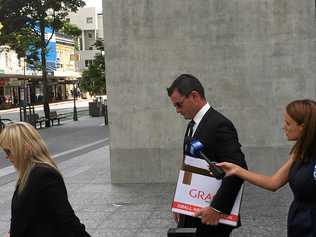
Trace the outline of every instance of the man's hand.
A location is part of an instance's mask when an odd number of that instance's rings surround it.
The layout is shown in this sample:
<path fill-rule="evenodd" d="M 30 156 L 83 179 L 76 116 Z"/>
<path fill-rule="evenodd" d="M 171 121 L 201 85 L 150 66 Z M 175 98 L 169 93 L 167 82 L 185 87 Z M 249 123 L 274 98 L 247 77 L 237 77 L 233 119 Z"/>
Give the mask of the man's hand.
<path fill-rule="evenodd" d="M 173 216 L 174 219 L 176 223 L 179 223 L 180 218 L 180 214 L 178 213 L 172 212 Z"/>
<path fill-rule="evenodd" d="M 212 225 L 216 225 L 219 223 L 219 219 L 222 218 L 224 218 L 226 215 L 215 211 L 213 208 L 209 207 L 205 207 L 196 212 L 194 216 L 196 217 L 200 217 L 203 224 Z"/>

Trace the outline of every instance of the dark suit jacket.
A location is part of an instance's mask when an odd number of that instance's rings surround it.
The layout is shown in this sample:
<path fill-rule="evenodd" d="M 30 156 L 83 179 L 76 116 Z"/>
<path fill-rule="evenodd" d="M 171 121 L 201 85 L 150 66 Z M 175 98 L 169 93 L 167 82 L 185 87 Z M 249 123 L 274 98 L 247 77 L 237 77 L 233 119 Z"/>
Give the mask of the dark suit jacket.
<path fill-rule="evenodd" d="M 237 164 L 247 169 L 247 166 L 244 157 L 244 155 L 241 150 L 241 146 L 238 140 L 237 132 L 232 122 L 220 113 L 212 108 L 210 108 L 203 117 L 198 126 L 193 136 L 195 138 L 199 140 L 204 146 L 203 153 L 215 162 L 223 162 L 225 161 Z M 230 176 L 224 178 L 218 191 L 212 201 L 211 206 L 212 207 L 226 214 L 230 214 L 232 208 L 236 197 L 243 182 L 243 180 L 235 176 Z"/>
<path fill-rule="evenodd" d="M 21 193 L 18 193 L 16 189 L 12 199 L 11 216 L 10 237 L 83 237 L 91 237 L 85 230 L 84 226 L 76 216 L 68 200 L 66 188 L 62 176 L 55 170 L 49 167 L 41 165 L 36 165 L 31 170 L 27 184 Z"/>

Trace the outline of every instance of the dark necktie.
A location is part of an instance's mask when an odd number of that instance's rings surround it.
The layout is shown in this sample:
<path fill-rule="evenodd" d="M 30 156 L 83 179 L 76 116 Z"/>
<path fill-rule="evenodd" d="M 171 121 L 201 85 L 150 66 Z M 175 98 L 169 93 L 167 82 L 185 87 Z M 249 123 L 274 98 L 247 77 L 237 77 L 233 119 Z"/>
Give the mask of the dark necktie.
<path fill-rule="evenodd" d="M 195 124 L 195 123 L 192 119 L 187 126 L 184 139 L 183 148 L 183 155 L 185 155 L 186 148 L 188 144 L 189 142 L 190 144 L 190 138 L 192 138 L 193 132 L 193 128 Z"/>
<path fill-rule="evenodd" d="M 187 127 L 185 136 L 188 137 L 190 137 L 191 138 L 193 134 L 193 128 L 195 124 L 196 123 L 192 120 L 191 120 L 188 125 Z"/>

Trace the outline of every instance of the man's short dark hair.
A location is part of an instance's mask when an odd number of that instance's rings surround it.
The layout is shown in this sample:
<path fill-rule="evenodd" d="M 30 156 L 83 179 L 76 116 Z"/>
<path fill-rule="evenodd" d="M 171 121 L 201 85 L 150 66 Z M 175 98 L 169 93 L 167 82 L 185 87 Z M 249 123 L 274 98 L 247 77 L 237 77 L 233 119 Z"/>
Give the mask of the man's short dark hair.
<path fill-rule="evenodd" d="M 175 79 L 175 80 L 167 90 L 169 98 L 171 96 L 175 89 L 177 89 L 180 94 L 186 96 L 186 97 L 189 96 L 192 91 L 197 91 L 204 100 L 205 98 L 204 89 L 201 83 L 197 78 L 190 74 L 183 74 L 179 76 Z"/>

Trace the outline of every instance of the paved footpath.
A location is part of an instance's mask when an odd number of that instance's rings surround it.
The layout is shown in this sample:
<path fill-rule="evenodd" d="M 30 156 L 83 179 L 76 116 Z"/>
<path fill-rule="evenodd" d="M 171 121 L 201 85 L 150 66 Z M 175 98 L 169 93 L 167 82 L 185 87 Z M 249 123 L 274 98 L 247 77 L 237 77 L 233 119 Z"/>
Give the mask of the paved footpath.
<path fill-rule="evenodd" d="M 112 185 L 110 179 L 109 146 L 103 147 L 58 164 L 64 176 L 66 183 L 70 200 L 77 214 L 86 227 L 91 236 L 128 237 L 166 237 L 168 228 L 175 227 L 170 211 L 170 204 L 172 199 L 174 188 L 174 184 L 134 184 Z M 288 186 L 275 193 L 262 190 L 250 185 L 246 185 L 243 198 L 242 213 L 242 220 L 243 226 L 233 232 L 233 237 L 279 237 L 286 236 L 286 217 L 289 204 L 292 196 L 289 190 Z M 14 181 L 0 187 L 0 237 L 2 237 L 9 227 L 10 213 L 10 204 L 11 198 L 14 188 Z"/>
<path fill-rule="evenodd" d="M 50 109 L 51 111 L 55 110 L 59 113 L 68 113 L 73 112 L 73 101 L 71 100 L 67 100 L 69 101 L 64 101 L 52 103 L 50 103 Z M 20 109 L 18 108 L 11 108 L 13 109 L 1 110 L 0 111 L 0 117 L 3 118 L 10 119 L 13 121 L 19 121 L 20 119 Z M 83 111 L 88 110 L 89 102 L 90 102 L 94 101 L 91 99 L 77 99 L 76 102 L 77 111 Z M 39 116 L 44 116 L 43 105 L 37 105 L 35 106 L 34 107 L 35 113 L 39 113 Z"/>

